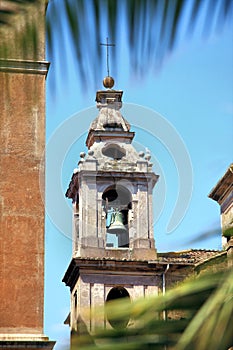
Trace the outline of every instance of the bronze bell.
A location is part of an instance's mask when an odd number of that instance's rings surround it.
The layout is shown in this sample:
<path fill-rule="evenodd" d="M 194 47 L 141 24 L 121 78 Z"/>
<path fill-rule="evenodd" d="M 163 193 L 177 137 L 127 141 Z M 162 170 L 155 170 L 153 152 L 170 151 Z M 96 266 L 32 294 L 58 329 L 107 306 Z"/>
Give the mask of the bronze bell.
<path fill-rule="evenodd" d="M 123 215 L 120 211 L 116 210 L 115 212 L 111 214 L 111 219 L 110 224 L 107 230 L 108 233 L 113 234 L 119 234 L 127 232 L 127 230 L 123 223 Z"/>

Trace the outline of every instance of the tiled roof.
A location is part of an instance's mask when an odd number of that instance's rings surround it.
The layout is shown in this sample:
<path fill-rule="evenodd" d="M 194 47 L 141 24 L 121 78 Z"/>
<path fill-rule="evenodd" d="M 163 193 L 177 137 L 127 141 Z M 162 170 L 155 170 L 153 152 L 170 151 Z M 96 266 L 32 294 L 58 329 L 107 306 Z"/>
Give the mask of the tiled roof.
<path fill-rule="evenodd" d="M 148 262 L 157 264 L 160 263 L 165 264 L 167 263 L 174 264 L 195 265 L 212 259 L 226 254 L 226 251 L 218 250 L 193 249 L 188 250 L 173 252 L 161 252 L 157 254 L 157 259 Z M 108 261 L 120 260 L 121 261 L 133 261 L 144 262 L 148 261 L 145 255 L 145 259 L 126 259 L 128 258 L 117 259 L 114 257 L 100 257 L 102 258 L 96 257 L 76 257 L 83 260 Z"/>
<path fill-rule="evenodd" d="M 159 253 L 158 252 L 158 257 L 159 261 L 169 263 L 184 263 L 193 264 L 195 265 L 209 260 L 222 255 L 224 255 L 227 253 L 224 251 L 199 249 L 201 250 L 195 249 L 190 249 L 192 250 L 187 250 L 175 252 Z"/>

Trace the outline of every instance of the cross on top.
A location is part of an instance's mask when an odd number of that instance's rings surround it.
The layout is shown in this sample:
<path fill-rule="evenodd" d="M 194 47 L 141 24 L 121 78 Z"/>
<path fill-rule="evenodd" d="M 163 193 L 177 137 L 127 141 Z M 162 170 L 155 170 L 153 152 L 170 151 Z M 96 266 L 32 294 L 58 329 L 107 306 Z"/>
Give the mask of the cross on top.
<path fill-rule="evenodd" d="M 107 56 L 107 73 L 109 77 L 109 47 L 111 46 L 115 46 L 115 44 L 112 44 L 108 43 L 108 36 L 106 39 L 106 43 L 100 43 L 100 45 L 106 46 Z"/>

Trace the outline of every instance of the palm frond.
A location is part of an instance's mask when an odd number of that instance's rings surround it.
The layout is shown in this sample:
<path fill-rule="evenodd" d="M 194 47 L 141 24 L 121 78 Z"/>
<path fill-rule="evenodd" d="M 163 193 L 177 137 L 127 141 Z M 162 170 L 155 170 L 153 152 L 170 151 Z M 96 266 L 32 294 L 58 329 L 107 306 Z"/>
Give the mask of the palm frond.
<path fill-rule="evenodd" d="M 51 54 L 51 60 L 57 60 L 54 54 L 57 43 L 57 36 L 61 37 L 62 23 L 70 29 L 70 43 L 76 56 L 77 69 L 82 80 L 87 82 L 98 81 L 103 75 L 102 67 L 104 57 L 99 45 L 108 35 L 110 40 L 116 44 L 116 49 L 111 51 L 114 74 L 117 75 L 117 67 L 115 63 L 119 57 L 119 52 L 124 45 L 128 48 L 130 65 L 134 74 L 143 75 L 150 68 L 158 69 L 168 54 L 174 50 L 180 38 L 180 30 L 186 31 L 187 35 L 194 33 L 197 27 L 200 27 L 200 17 L 204 15 L 205 21 L 201 23 L 203 34 L 207 36 L 212 30 L 218 30 L 229 19 L 233 18 L 233 2 L 228 0 L 203 1 L 197 0 L 186 1 L 182 0 L 134 0 L 120 1 L 110 0 L 106 1 L 102 0 L 62 0 L 64 2 L 50 1 L 47 16 L 47 26 L 49 33 L 48 47 Z M 124 37 L 119 35 L 121 25 L 126 29 Z M 184 29 L 184 16 L 189 19 Z M 56 13 L 56 21 L 54 21 L 54 13 Z M 65 41 L 61 46 L 65 47 Z"/>
<path fill-rule="evenodd" d="M 0 4 L 0 35 L 1 39 L 0 46 L 0 58 L 23 59 L 43 59 L 45 50 L 44 43 L 44 28 L 45 4 L 45 0 L 2 0 Z"/>
<path fill-rule="evenodd" d="M 66 27 L 69 32 L 69 41 L 75 54 L 74 59 L 81 80 L 88 85 L 92 82 L 98 81 L 103 74 L 102 69 L 104 60 L 104 56 L 99 44 L 108 36 L 112 42 L 117 43 L 117 48 L 111 53 L 115 76 L 118 72 L 116 63 L 122 42 L 128 47 L 130 65 L 132 70 L 136 74 L 143 75 L 151 66 L 155 69 L 161 65 L 167 55 L 176 47 L 180 37 L 180 30 L 184 16 L 188 17 L 186 32 L 192 34 L 200 23 L 197 22 L 203 12 L 205 16 L 203 31 L 207 36 L 210 28 L 217 30 L 233 17 L 233 2 L 229 0 L 202 1 L 198 0 L 130 0 L 124 1 L 106 0 L 49 0 L 46 19 L 48 51 L 49 58 L 54 64 L 58 61 L 57 46 L 64 51 L 66 47 L 66 37 L 64 33 Z M 0 10 L 0 33 L 1 37 L 0 50 L 0 57 L 17 58 L 43 58 L 44 53 L 43 40 L 44 33 L 43 22 L 47 0 L 2 0 Z M 119 38 L 119 29 L 122 25 L 125 29 L 125 38 Z M 61 63 L 64 67 L 69 64 L 63 60 Z"/>

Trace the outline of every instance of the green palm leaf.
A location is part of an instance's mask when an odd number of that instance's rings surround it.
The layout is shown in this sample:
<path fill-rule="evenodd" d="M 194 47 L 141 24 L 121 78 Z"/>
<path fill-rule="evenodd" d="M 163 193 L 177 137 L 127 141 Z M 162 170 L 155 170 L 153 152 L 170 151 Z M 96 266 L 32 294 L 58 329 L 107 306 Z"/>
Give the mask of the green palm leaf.
<path fill-rule="evenodd" d="M 181 0 L 98 0 L 50 0 L 48 4 L 46 26 L 47 24 L 47 37 L 49 57 L 53 64 L 58 59 L 55 48 L 59 39 L 64 50 L 65 46 L 64 29 L 64 23 L 66 23 L 70 34 L 69 40 L 75 54 L 75 60 L 80 77 L 84 83 L 98 82 L 101 69 L 94 69 L 97 67 L 102 68 L 105 56 L 98 43 L 104 40 L 103 33 L 103 26 L 107 27 L 107 34 L 112 42 L 118 42 L 120 21 L 125 17 L 125 35 L 124 40 L 129 49 L 129 59 L 134 73 L 143 75 L 148 69 L 148 65 L 155 68 L 159 66 L 169 52 L 173 50 L 179 41 L 179 32 L 184 16 L 185 11 L 188 18 L 186 31 L 190 34 L 195 31 L 201 13 L 205 14 L 203 33 L 208 34 L 210 28 L 218 29 L 228 20 L 232 20 L 233 14 L 233 2 L 229 0 L 193 0 L 189 1 Z M 1 37 L 0 52 L 0 57 L 42 59 L 44 54 L 43 39 L 44 35 L 43 20 L 48 1 L 42 0 L 2 0 L 0 7 L 0 33 Z M 118 56 L 118 49 L 112 51 L 113 62 Z M 89 63 L 87 68 L 87 57 Z M 187 5 L 189 10 L 187 15 Z"/>
<path fill-rule="evenodd" d="M 58 35 L 61 35 L 62 25 L 67 21 L 67 25 L 71 34 L 70 43 L 76 55 L 76 63 L 82 82 L 98 82 L 104 73 L 100 71 L 103 66 L 104 55 L 99 45 L 105 38 L 103 27 L 107 29 L 107 34 L 110 40 L 118 45 L 111 53 L 115 76 L 117 72 L 117 68 L 115 63 L 118 57 L 119 48 L 123 40 L 128 48 L 130 65 L 134 73 L 141 75 L 148 71 L 148 67 L 159 68 L 165 57 L 176 47 L 180 37 L 180 28 L 184 26 L 184 14 L 188 20 L 184 30 L 189 36 L 200 26 L 199 17 L 204 14 L 205 19 L 202 31 L 206 37 L 213 30 L 218 30 L 229 19 L 233 18 L 233 2 L 228 0 L 203 1 L 197 0 L 186 1 L 182 0 L 109 0 L 63 0 L 62 7 L 61 2 L 51 1 L 49 3 L 47 18 L 47 25 L 49 29 L 49 36 L 48 47 L 51 54 L 51 60 L 56 60 L 54 53 Z M 125 29 L 125 35 L 119 42 L 119 28 L 123 25 Z M 54 11 L 58 16 L 54 22 Z M 61 45 L 65 47 L 65 42 Z"/>
<path fill-rule="evenodd" d="M 227 349 L 232 343 L 231 322 L 233 302 L 232 298 L 233 292 L 233 273 L 230 271 L 225 274 L 217 273 L 210 275 L 204 275 L 191 281 L 185 283 L 169 291 L 163 296 L 148 297 L 128 304 L 128 300 L 114 301 L 107 305 L 111 311 L 111 318 L 120 321 L 131 318 L 128 327 L 116 329 L 99 329 L 92 338 L 90 343 L 90 334 L 87 338 L 87 332 L 82 339 L 80 336 L 73 340 L 73 349 L 77 349 L 77 343 L 83 345 L 78 348 L 87 350 L 96 349 L 97 344 L 102 349 L 164 349 L 165 345 L 175 347 L 176 350 L 182 350 L 195 349 L 206 350 L 211 348 L 213 350 Z M 176 315 L 176 319 L 163 319 L 163 309 L 172 317 Z M 96 312 L 98 316 L 103 310 L 97 309 Z"/>
<path fill-rule="evenodd" d="M 231 271 L 225 278 L 210 298 L 206 302 L 191 322 L 182 336 L 177 346 L 178 350 L 190 349 L 190 343 L 193 344 L 193 348 L 197 348 L 201 350 L 211 349 L 218 350 L 226 349 L 233 344 L 232 333 L 233 300 L 233 275 Z"/>

